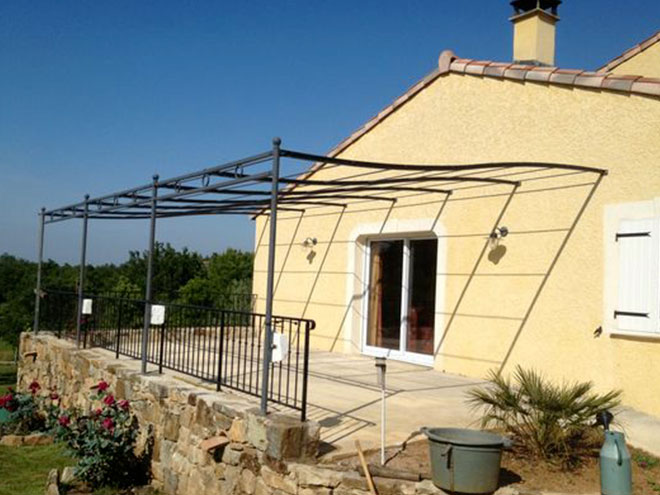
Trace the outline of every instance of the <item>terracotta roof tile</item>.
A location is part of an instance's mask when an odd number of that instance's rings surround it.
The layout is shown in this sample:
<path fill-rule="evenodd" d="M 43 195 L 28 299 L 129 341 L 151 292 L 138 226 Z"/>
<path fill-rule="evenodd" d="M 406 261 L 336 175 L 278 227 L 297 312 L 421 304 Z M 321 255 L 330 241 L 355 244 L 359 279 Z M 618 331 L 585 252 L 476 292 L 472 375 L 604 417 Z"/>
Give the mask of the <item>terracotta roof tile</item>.
<path fill-rule="evenodd" d="M 631 92 L 655 96 L 660 96 L 660 79 L 650 78 L 640 78 L 633 82 L 631 89 Z"/>
<path fill-rule="evenodd" d="M 646 49 L 660 41 L 660 30 L 645 40 L 627 50 L 620 55 L 611 60 L 606 64 L 598 69 L 598 72 L 610 72 L 610 71 Z"/>
<path fill-rule="evenodd" d="M 477 75 L 483 75 L 485 68 L 490 62 L 479 61 L 471 60 L 465 67 L 465 73 Z M 452 66 L 450 64 L 450 70 L 452 70 Z"/>
<path fill-rule="evenodd" d="M 577 76 L 583 71 L 574 70 L 558 69 L 552 73 L 550 77 L 550 82 L 558 84 L 573 85 Z"/>
<path fill-rule="evenodd" d="M 489 77 L 554 84 L 596 89 L 635 93 L 652 96 L 658 96 L 656 85 L 660 87 L 660 80 L 631 75 L 617 75 L 609 73 L 584 71 L 580 70 L 562 69 L 555 67 L 537 66 L 521 64 L 512 64 L 489 61 L 482 61 L 467 59 L 456 59 L 450 65 L 450 71 L 475 75 L 485 77 Z"/>
<path fill-rule="evenodd" d="M 631 89 L 634 82 L 642 76 L 617 76 L 611 75 L 603 79 L 602 88 L 618 91 L 630 92 Z"/>
<path fill-rule="evenodd" d="M 506 69 L 513 64 L 507 63 L 497 63 L 493 62 L 487 66 L 484 71 L 484 75 L 491 76 L 495 76 L 499 77 L 503 76 Z"/>
<path fill-rule="evenodd" d="M 589 72 L 585 71 L 578 75 L 575 80 L 573 84 L 577 86 L 591 88 L 601 88 L 603 80 L 605 75 L 594 72 Z"/>
<path fill-rule="evenodd" d="M 555 67 L 533 67 L 527 72 L 525 80 L 528 80 L 540 82 L 549 82 L 551 74 L 558 68 Z"/>

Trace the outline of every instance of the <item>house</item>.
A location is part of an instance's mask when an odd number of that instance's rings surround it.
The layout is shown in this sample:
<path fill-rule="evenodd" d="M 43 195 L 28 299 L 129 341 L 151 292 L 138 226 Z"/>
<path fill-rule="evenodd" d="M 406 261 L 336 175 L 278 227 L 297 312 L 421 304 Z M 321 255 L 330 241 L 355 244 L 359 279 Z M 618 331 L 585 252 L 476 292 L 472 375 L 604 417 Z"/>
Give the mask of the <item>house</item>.
<path fill-rule="evenodd" d="M 539 173 L 511 195 L 500 186 L 491 184 L 462 185 L 445 201 L 432 193 L 397 196 L 397 202 L 350 201 L 344 207 L 322 206 L 299 212 L 282 212 L 278 215 L 274 305 L 276 313 L 315 319 L 312 348 L 389 357 L 468 376 L 483 377 L 491 370 L 509 373 L 518 365 L 536 368 L 555 380 L 592 380 L 599 390 L 622 388 L 626 405 L 660 417 L 660 387 L 655 377 L 660 352 L 660 31 L 594 72 L 554 67 L 554 40 L 560 0 L 513 0 L 514 63 L 466 59 L 446 50 L 440 54 L 438 67 L 330 152 L 328 156 L 389 163 L 454 164 L 509 162 L 550 162 L 604 168 L 610 173 L 601 179 L 577 172 L 561 171 Z M 268 240 L 268 215 L 257 217 L 254 288 L 263 309 Z M 306 173 L 319 180 L 357 173 L 344 166 L 319 163 Z M 515 179 L 533 171 L 493 168 L 490 174 Z"/>

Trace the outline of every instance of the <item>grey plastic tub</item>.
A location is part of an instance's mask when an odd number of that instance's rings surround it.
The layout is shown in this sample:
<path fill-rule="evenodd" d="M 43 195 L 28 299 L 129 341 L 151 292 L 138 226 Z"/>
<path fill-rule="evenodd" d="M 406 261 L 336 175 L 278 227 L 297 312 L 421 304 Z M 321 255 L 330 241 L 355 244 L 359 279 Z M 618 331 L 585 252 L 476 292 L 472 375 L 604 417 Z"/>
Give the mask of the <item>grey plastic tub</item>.
<path fill-rule="evenodd" d="M 487 432 L 476 430 L 453 428 L 422 428 L 421 431 L 429 438 L 431 464 L 433 483 L 441 489 L 453 492 L 476 494 L 493 493 L 498 487 L 502 448 L 508 441 L 502 436 Z"/>

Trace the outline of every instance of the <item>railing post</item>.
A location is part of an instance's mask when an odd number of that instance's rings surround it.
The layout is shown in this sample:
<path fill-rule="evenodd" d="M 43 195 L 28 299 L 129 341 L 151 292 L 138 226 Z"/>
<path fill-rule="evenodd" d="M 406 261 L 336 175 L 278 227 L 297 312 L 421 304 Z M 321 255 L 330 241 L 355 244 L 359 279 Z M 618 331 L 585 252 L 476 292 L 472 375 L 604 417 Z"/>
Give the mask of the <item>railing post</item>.
<path fill-rule="evenodd" d="M 34 314 L 33 331 L 38 334 L 39 328 L 40 309 L 41 289 L 42 268 L 44 240 L 45 218 L 45 208 L 41 207 L 38 236 L 38 255 L 37 276 L 35 294 L 35 305 Z"/>
<path fill-rule="evenodd" d="M 88 206 L 89 194 L 85 195 L 84 208 L 83 224 L 81 244 L 81 253 L 79 270 L 78 291 L 78 302 L 76 328 L 76 346 L 80 348 L 80 342 L 82 319 L 82 312 L 85 270 L 86 257 L 88 218 Z M 85 348 L 87 337 L 85 334 Z"/>
<path fill-rule="evenodd" d="M 305 326 L 304 348 L 303 361 L 303 385 L 301 401 L 301 421 L 306 421 L 307 396 L 308 381 L 309 369 L 309 344 L 310 332 L 313 328 L 313 322 L 309 321 L 306 321 Z"/>
<path fill-rule="evenodd" d="M 277 221 L 277 208 L 279 184 L 280 152 L 280 148 L 281 142 L 280 138 L 273 138 L 270 207 L 270 215 L 269 219 L 270 225 L 268 259 L 266 301 L 265 330 L 264 340 L 263 359 L 261 400 L 261 411 L 264 416 L 267 412 L 269 381 L 269 375 L 272 351 L 272 323 L 274 280 L 276 245 Z"/>
<path fill-rule="evenodd" d="M 147 357 L 151 314 L 152 292 L 153 256 L 155 241 L 156 214 L 158 183 L 159 176 L 154 174 L 153 179 L 151 209 L 149 247 L 147 265 L 147 274 L 145 296 L 145 303 L 144 318 L 141 345 L 141 370 L 142 374 L 146 374 L 147 370 Z"/>
<path fill-rule="evenodd" d="M 161 326 L 160 338 L 159 353 L 159 374 L 162 374 L 163 366 L 164 352 L 164 348 L 166 328 L 166 323 L 165 320 Z"/>
<path fill-rule="evenodd" d="M 116 351 L 116 359 L 118 359 L 120 354 L 121 329 L 122 323 L 123 304 L 124 302 L 123 298 L 120 298 L 119 303 L 117 323 L 117 328 Z"/>
<path fill-rule="evenodd" d="M 225 326 L 225 311 L 221 311 L 220 337 L 218 362 L 216 390 L 219 391 L 221 390 L 222 374 L 223 356 L 224 348 Z"/>

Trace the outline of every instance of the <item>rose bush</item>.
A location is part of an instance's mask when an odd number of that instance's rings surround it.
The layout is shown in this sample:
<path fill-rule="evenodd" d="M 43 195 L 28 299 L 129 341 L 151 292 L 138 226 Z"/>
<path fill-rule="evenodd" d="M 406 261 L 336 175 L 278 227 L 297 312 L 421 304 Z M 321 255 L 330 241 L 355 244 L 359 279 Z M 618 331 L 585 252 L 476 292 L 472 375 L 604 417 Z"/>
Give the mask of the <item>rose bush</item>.
<path fill-rule="evenodd" d="M 136 418 L 130 411 L 130 404 L 127 400 L 117 401 L 110 392 L 107 382 L 101 381 L 95 388 L 95 393 L 90 397 L 93 407 L 86 413 L 79 410 L 61 410 L 54 427 L 55 438 L 65 443 L 78 462 L 75 468 L 76 477 L 94 487 L 109 486 L 122 488 L 147 482 L 144 458 L 137 456 L 135 452 L 136 443 L 139 430 Z"/>
<path fill-rule="evenodd" d="M 41 387 L 37 381 L 33 381 L 28 387 L 29 392 L 19 392 L 10 388 L 5 396 L 0 396 L 0 409 L 4 409 L 9 413 L 7 422 L 0 424 L 0 435 L 13 434 L 23 435 L 35 432 L 42 432 L 48 430 L 52 422 L 53 416 L 59 409 L 59 396 L 53 390 L 44 395 L 39 395 Z"/>

